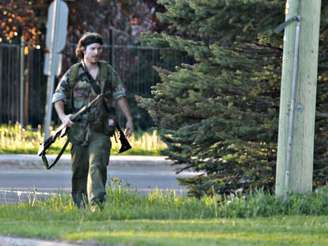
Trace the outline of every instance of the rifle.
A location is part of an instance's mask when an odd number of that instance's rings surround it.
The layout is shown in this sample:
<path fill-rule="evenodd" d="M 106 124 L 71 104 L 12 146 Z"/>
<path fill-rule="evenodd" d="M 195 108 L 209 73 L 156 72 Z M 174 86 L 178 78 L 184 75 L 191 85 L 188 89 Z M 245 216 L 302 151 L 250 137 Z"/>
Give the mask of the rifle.
<path fill-rule="evenodd" d="M 56 158 L 50 166 L 46 156 L 46 152 L 55 141 L 60 137 L 64 137 L 67 133 L 67 126 L 63 124 L 55 131 L 54 135 L 53 135 L 49 137 L 42 143 L 40 145 L 38 153 L 38 156 L 41 156 L 44 165 L 46 169 L 49 169 L 53 167 L 58 161 L 65 150 L 69 142 L 69 140 L 66 141 L 60 152 L 57 156 Z M 87 112 L 103 97 L 103 94 L 99 94 L 98 96 L 78 111 L 70 116 L 70 120 L 74 122 L 78 117 Z M 119 132 L 120 136 L 121 147 L 119 151 L 119 153 L 121 153 L 131 148 L 132 148 L 125 136 L 123 132 L 117 124 L 116 123 L 116 128 Z"/>

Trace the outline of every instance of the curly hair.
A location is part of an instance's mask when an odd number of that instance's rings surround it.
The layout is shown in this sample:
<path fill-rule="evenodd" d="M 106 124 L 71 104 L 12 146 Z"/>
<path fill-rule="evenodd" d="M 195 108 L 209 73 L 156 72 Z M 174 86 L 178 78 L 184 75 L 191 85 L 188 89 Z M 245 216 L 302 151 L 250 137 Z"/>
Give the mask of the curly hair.
<path fill-rule="evenodd" d="M 103 45 L 103 38 L 100 34 L 92 32 L 87 32 L 82 36 L 78 42 L 77 46 L 75 50 L 75 53 L 78 58 L 83 59 L 84 55 L 84 52 L 87 46 L 93 43 L 98 43 L 102 45 Z"/>

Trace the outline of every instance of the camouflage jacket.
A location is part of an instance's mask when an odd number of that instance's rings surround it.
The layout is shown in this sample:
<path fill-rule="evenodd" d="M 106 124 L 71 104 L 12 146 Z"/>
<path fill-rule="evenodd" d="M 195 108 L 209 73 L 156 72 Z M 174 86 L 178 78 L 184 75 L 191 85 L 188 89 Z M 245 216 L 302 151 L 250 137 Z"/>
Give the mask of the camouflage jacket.
<path fill-rule="evenodd" d="M 73 65 L 63 76 L 56 89 L 52 99 L 52 103 L 59 101 L 63 101 L 65 105 L 65 113 L 67 114 L 76 112 L 85 105 L 97 96 L 93 83 L 98 87 L 100 92 L 105 94 L 104 101 L 99 103 L 86 114 L 81 117 L 71 128 L 69 133 L 69 137 L 72 143 L 81 143 L 86 141 L 86 129 L 90 128 L 98 132 L 102 132 L 108 135 L 113 134 L 113 130 L 108 125 L 109 118 L 113 117 L 113 112 L 109 112 L 113 107 L 113 102 L 121 97 L 126 96 L 126 91 L 119 77 L 113 68 L 108 63 L 102 62 L 99 65 L 99 71 L 96 79 L 93 82 L 91 76 L 86 69 L 83 63 Z"/>

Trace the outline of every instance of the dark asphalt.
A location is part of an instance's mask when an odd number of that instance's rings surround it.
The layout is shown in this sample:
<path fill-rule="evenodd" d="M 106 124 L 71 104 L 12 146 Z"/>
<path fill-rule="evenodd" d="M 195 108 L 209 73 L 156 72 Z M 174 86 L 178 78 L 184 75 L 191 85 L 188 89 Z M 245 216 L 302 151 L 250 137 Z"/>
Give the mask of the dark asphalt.
<path fill-rule="evenodd" d="M 41 199 L 60 192 L 70 192 L 71 180 L 71 172 L 68 164 L 64 163 L 50 170 L 44 169 L 42 165 L 35 164 L 35 161 L 39 161 L 34 156 L 30 156 L 32 161 L 28 162 L 28 158 L 24 158 L 18 155 L 17 159 L 22 158 L 20 162 L 25 164 L 20 164 L 14 165 L 15 156 L 10 156 L 10 161 L 6 163 L 5 158 L 0 156 L 0 203 L 5 204 L 10 204 L 28 200 Z M 168 190 L 175 190 L 177 194 L 185 194 L 186 190 L 182 186 L 178 184 L 177 177 L 195 175 L 195 173 L 185 172 L 177 175 L 174 168 L 163 158 L 159 158 L 145 157 L 143 162 L 141 157 L 137 160 L 130 157 L 114 157 L 108 167 L 108 185 L 113 178 L 119 178 L 124 186 L 139 192 L 145 194 L 155 189 L 159 189 L 163 191 Z M 66 162 L 70 160 L 66 158 Z"/>

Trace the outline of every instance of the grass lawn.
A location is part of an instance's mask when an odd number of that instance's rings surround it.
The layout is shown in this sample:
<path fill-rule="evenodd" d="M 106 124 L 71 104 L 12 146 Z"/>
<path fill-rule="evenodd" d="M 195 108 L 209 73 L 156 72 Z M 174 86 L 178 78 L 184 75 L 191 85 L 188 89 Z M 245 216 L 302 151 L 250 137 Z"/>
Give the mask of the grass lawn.
<path fill-rule="evenodd" d="M 177 220 L 109 220 L 93 221 L 87 220 L 81 213 L 81 218 L 79 221 L 53 220 L 49 219 L 48 221 L 41 219 L 33 221 L 6 220 L 0 219 L 0 231 L 2 235 L 16 235 L 28 237 L 62 240 L 84 240 L 107 244 L 113 243 L 135 245 L 239 245 L 328 245 L 328 238 L 327 234 L 328 226 L 328 217 L 317 217 L 295 216 L 262 218 L 242 219 L 199 219 Z"/>
<path fill-rule="evenodd" d="M 32 129 L 30 125 L 23 129 L 19 124 L 11 124 L 9 125 L 0 125 L 0 154 L 17 154 L 15 153 L 24 154 L 36 154 L 38 151 L 41 142 L 43 142 L 43 135 L 41 127 L 37 129 Z M 129 140 L 129 141 L 133 148 L 128 151 L 123 153 L 125 155 L 151 155 L 155 156 L 160 154 L 166 147 L 166 146 L 160 139 L 158 132 L 155 130 L 147 132 L 134 133 Z M 60 151 L 66 140 L 66 137 L 57 140 L 51 147 L 48 151 L 48 154 L 56 154 Z M 119 149 L 121 145 L 117 137 L 117 143 L 114 137 L 111 138 L 112 144 L 112 154 L 117 154 Z M 71 147 L 67 148 L 65 153 L 68 154 Z M 51 133 L 54 134 L 56 129 L 52 129 Z"/>
<path fill-rule="evenodd" d="M 325 208 L 319 207 L 326 205 L 320 200 L 327 202 L 326 195 L 318 195 L 305 199 L 299 197 L 291 199 L 291 203 L 285 204 L 279 202 L 273 203 L 273 197 L 260 192 L 247 199 L 235 199 L 225 202 L 217 202 L 217 198 L 206 197 L 199 200 L 194 198 L 177 196 L 174 192 L 165 192 L 155 191 L 145 196 L 132 191 L 128 191 L 118 186 L 117 188 L 108 190 L 108 198 L 104 210 L 93 213 L 88 209 L 77 210 L 72 204 L 68 195 L 59 195 L 44 201 L 32 199 L 28 202 L 15 205 L 0 205 L 0 235 L 7 235 L 56 240 L 82 241 L 90 241 L 104 244 L 135 245 L 263 245 L 328 245 L 328 216 L 301 215 L 304 213 L 312 213 L 316 211 L 308 208 L 306 202 L 315 203 L 316 208 L 326 215 Z M 269 211 L 274 215 L 262 217 L 259 214 L 265 214 Z"/>

